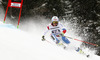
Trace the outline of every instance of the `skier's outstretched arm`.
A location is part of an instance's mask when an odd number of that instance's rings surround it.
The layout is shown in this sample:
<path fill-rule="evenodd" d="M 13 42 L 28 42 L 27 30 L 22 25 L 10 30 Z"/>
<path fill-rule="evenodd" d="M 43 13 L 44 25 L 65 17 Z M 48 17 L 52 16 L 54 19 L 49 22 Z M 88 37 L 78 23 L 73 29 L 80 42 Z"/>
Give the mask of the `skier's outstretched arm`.
<path fill-rule="evenodd" d="M 49 29 L 48 25 L 47 28 L 42 37 L 42 41 L 45 41 L 45 36 L 49 30 Z"/>

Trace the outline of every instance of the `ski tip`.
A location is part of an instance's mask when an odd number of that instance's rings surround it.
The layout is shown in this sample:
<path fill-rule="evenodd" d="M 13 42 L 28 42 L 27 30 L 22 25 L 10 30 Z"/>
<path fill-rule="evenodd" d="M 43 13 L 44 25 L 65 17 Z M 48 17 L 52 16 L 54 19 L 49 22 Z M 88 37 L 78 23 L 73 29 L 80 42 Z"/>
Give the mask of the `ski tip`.
<path fill-rule="evenodd" d="M 90 55 L 87 55 L 87 57 L 90 57 Z"/>
<path fill-rule="evenodd" d="M 66 49 L 66 46 L 62 47 L 65 49 Z"/>

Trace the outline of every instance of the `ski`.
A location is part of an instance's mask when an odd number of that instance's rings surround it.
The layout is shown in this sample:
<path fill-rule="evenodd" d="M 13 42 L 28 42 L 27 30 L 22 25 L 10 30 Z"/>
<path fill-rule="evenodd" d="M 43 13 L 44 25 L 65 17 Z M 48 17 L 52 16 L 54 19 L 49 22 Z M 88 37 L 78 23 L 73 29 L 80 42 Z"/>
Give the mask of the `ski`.
<path fill-rule="evenodd" d="M 87 56 L 85 57 L 90 57 L 90 55 L 83 52 L 81 48 L 80 50 L 79 46 L 78 49 L 76 51 L 81 54 Z"/>

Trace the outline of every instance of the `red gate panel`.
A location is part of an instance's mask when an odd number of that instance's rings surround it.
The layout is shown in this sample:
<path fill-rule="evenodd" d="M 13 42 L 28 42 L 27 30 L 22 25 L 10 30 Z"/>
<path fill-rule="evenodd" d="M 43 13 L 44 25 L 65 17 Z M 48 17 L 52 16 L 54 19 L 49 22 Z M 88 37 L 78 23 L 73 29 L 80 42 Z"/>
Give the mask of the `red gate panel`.
<path fill-rule="evenodd" d="M 18 2 L 14 1 L 12 3 L 12 0 L 8 0 L 8 3 L 5 15 L 4 20 L 4 24 L 5 22 L 5 21 L 8 10 L 9 7 L 16 8 L 20 8 L 19 16 L 17 28 L 19 28 L 19 25 L 21 14 L 23 2 L 23 0 L 20 1 L 22 2 Z"/>

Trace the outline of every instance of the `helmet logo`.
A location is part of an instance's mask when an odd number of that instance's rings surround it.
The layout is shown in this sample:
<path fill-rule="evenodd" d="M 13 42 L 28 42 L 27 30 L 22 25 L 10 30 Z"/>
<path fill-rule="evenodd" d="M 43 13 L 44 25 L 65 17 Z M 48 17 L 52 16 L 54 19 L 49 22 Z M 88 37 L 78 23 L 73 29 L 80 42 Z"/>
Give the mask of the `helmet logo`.
<path fill-rule="evenodd" d="M 55 19 L 53 20 L 58 20 L 56 19 Z"/>

